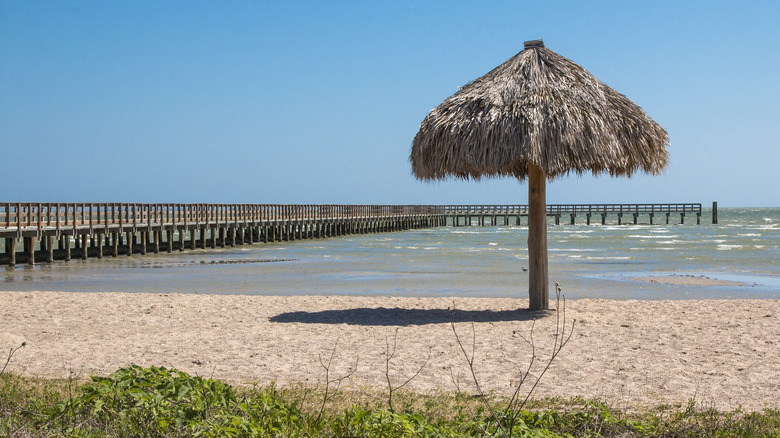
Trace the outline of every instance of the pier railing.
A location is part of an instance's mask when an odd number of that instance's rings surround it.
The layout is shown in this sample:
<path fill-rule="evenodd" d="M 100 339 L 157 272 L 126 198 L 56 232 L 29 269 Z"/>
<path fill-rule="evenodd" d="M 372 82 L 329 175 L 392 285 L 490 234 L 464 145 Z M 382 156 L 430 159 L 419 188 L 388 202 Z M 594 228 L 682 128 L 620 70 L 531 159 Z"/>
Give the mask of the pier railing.
<path fill-rule="evenodd" d="M 528 216 L 528 205 L 352 205 L 250 204 L 188 204 L 166 203 L 145 204 L 137 203 L 0 203 L 0 231 L 8 232 L 14 229 L 20 236 L 23 230 L 48 230 L 78 229 L 119 228 L 160 225 L 221 224 L 246 225 L 250 223 L 297 220 L 379 218 L 425 215 L 442 215 L 447 217 L 470 216 Z M 551 204 L 547 206 L 547 215 L 556 217 L 581 214 L 585 215 L 664 214 L 701 215 L 702 203 L 667 203 L 663 204 Z"/>
<path fill-rule="evenodd" d="M 668 203 L 664 204 L 547 204 L 547 215 L 552 216 L 558 214 L 598 214 L 605 213 L 609 214 L 622 213 L 676 213 L 701 214 L 702 208 L 702 203 Z M 442 207 L 445 215 L 461 215 L 465 214 L 478 215 L 528 215 L 528 205 L 446 205 Z"/>
<path fill-rule="evenodd" d="M 379 218 L 443 214 L 443 207 L 424 205 L 305 205 L 263 204 L 172 204 L 108 203 L 0 203 L 0 230 L 15 230 L 20 233 L 26 229 L 44 230 L 49 229 L 60 231 L 64 229 L 87 228 L 91 230 L 115 227 L 149 227 L 155 225 L 224 224 L 246 225 L 252 223 L 297 220 Z"/>

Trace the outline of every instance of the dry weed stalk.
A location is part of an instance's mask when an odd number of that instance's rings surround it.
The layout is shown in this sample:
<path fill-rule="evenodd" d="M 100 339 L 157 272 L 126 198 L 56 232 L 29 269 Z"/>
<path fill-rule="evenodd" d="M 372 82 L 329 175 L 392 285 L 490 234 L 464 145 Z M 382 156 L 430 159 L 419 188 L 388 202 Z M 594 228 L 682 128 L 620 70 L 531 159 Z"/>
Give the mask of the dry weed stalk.
<path fill-rule="evenodd" d="M 18 350 L 26 346 L 26 342 L 22 342 L 18 347 L 14 348 L 12 347 L 9 352 L 9 354 L 6 361 L 4 365 L 0 371 L 0 375 L 2 375 L 5 371 L 13 356 Z"/>
<path fill-rule="evenodd" d="M 332 398 L 331 393 L 331 385 L 335 385 L 334 392 L 340 388 L 342 381 L 352 376 L 357 370 L 358 363 L 357 359 L 354 367 L 351 367 L 348 373 L 334 378 L 331 377 L 331 369 L 334 357 L 337 350 L 339 340 L 337 339 L 326 363 L 324 362 L 321 353 L 319 356 L 320 365 L 325 369 L 325 389 L 324 393 L 318 414 L 315 420 L 315 424 L 319 424 L 325 409 L 327 402 Z"/>
<path fill-rule="evenodd" d="M 389 335 L 386 339 L 385 377 L 387 382 L 388 390 L 388 400 L 387 400 L 390 411 L 395 412 L 393 404 L 393 396 L 394 392 L 402 388 L 416 378 L 427 364 L 431 357 L 431 349 L 429 346 L 428 354 L 425 360 L 415 373 L 403 383 L 394 387 L 391 380 L 390 373 L 390 362 L 395 355 L 397 347 L 397 340 L 399 328 L 396 328 L 393 338 L 392 350 L 390 346 Z"/>
<path fill-rule="evenodd" d="M 521 376 L 512 395 L 503 410 L 496 409 L 483 389 L 477 376 L 474 364 L 476 353 L 476 332 L 472 321 L 472 330 L 471 353 L 468 352 L 456 329 L 453 317 L 451 321 L 451 326 L 457 342 L 466 359 L 472 380 L 476 387 L 477 395 L 482 401 L 500 435 L 511 437 L 519 416 L 545 374 L 561 351 L 571 338 L 576 320 L 571 321 L 571 328 L 567 333 L 567 327 L 565 305 L 565 296 L 562 296 L 560 285 L 555 282 L 556 292 L 556 323 L 552 350 L 547 361 L 538 376 L 533 377 L 530 373 L 532 368 L 538 357 L 536 345 L 533 337 L 536 323 L 533 320 L 528 338 L 520 336 L 529 346 L 531 350 L 531 357 L 525 372 L 521 372 Z M 455 376 L 450 374 L 459 394 L 463 394 Z M 530 388 L 523 392 L 526 383 L 529 378 L 534 379 Z M 486 434 L 489 432 L 483 429 Z"/>

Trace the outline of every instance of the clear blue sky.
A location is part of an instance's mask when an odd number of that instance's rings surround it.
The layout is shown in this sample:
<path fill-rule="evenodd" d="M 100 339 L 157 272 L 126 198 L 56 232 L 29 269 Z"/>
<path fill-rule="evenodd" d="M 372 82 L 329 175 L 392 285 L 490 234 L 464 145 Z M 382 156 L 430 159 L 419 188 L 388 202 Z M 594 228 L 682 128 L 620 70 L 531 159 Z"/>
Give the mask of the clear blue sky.
<path fill-rule="evenodd" d="M 527 185 L 508 178 L 466 182 L 420 183 L 412 177 L 408 158 L 411 143 L 425 115 L 462 85 L 482 75 L 522 50 L 524 40 L 543 38 L 547 47 L 587 68 L 594 75 L 638 104 L 670 133 L 671 165 L 662 176 L 560 178 L 548 185 L 548 203 L 629 202 L 718 202 L 722 206 L 780 206 L 780 2 L 686 1 L 583 1 L 561 2 L 499 1 L 310 1 L 57 1 L 1 0 L 0 9 L 0 201 L 323 203 L 527 203 Z"/>

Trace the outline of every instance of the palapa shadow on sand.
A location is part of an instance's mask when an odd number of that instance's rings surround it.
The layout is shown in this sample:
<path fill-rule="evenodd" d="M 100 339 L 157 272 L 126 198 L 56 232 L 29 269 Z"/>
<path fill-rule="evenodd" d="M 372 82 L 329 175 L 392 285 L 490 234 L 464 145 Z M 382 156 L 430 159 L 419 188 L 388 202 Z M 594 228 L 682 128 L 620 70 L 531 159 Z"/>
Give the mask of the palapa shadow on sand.
<path fill-rule="evenodd" d="M 287 323 L 343 324 L 374 326 L 404 326 L 448 323 L 452 321 L 457 323 L 470 322 L 527 321 L 546 317 L 554 313 L 549 311 L 533 311 L 526 309 L 505 310 L 495 311 L 490 310 L 426 309 L 390 308 L 380 307 L 378 308 L 361 308 L 317 311 L 313 312 L 300 311 L 283 313 L 270 318 L 270 322 Z"/>

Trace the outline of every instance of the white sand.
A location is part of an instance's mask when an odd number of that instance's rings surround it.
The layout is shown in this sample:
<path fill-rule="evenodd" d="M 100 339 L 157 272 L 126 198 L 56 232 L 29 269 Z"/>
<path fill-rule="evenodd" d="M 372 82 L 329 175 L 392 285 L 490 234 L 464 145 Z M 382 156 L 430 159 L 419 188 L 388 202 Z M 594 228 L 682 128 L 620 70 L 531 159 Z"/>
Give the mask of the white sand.
<path fill-rule="evenodd" d="M 0 292 L 0 347 L 6 351 L 24 342 L 28 344 L 13 357 L 8 369 L 38 376 L 105 375 L 131 363 L 172 367 L 194 374 L 239 383 L 319 383 L 325 376 L 318 357 L 326 358 L 336 347 L 331 374 L 340 375 L 357 364 L 357 370 L 346 384 L 360 387 L 385 385 L 386 340 L 397 332 L 398 351 L 390 363 L 390 377 L 398 384 L 413 374 L 431 351 L 430 361 L 409 386 L 419 391 L 455 389 L 451 375 L 460 376 L 463 389 L 471 392 L 465 360 L 451 328 L 448 307 L 455 307 L 456 328 L 470 350 L 472 321 L 476 336 L 476 370 L 482 385 L 489 390 L 508 394 L 528 363 L 531 351 L 520 335 L 527 337 L 534 320 L 538 365 L 547 359 L 554 339 L 555 313 L 541 314 L 518 309 L 527 306 L 526 300 L 458 298 L 405 298 L 337 296 L 238 296 L 171 294 L 24 292 Z M 599 397 L 618 407 L 684 402 L 694 397 L 698 402 L 724 409 L 742 406 L 749 410 L 780 406 L 780 300 L 715 300 L 645 301 L 577 300 L 567 301 L 567 321 L 576 320 L 574 335 L 539 385 L 536 396 Z"/>

